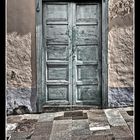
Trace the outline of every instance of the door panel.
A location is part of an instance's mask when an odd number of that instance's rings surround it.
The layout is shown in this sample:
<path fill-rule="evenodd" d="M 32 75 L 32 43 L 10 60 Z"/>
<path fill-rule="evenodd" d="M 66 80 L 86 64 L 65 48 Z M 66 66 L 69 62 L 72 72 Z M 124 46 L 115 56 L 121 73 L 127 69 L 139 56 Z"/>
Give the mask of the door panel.
<path fill-rule="evenodd" d="M 54 4 L 52 3 L 50 4 L 48 4 L 46 5 L 47 9 L 47 13 L 46 11 L 47 17 L 47 21 L 55 21 L 53 22 L 58 21 L 67 21 L 68 19 L 68 10 L 67 12 L 68 6 L 67 8 L 68 5 L 67 4 L 63 4 L 55 3 Z"/>
<path fill-rule="evenodd" d="M 98 3 L 74 3 L 70 2 L 70 3 L 64 2 L 66 3 L 53 2 L 51 3 L 46 1 L 43 5 L 43 20 L 44 40 L 45 54 L 46 65 L 45 69 L 46 73 L 46 103 L 51 104 L 71 104 L 77 105 L 75 104 L 90 105 L 101 105 L 101 59 L 100 30 L 100 18 L 99 14 L 100 8 Z"/>
<path fill-rule="evenodd" d="M 48 100 L 56 100 L 54 101 L 61 100 L 68 100 L 67 96 L 68 98 L 68 87 L 66 86 L 60 86 L 56 85 L 58 86 L 51 86 L 53 85 L 47 87 L 48 92 L 47 90 L 48 94 Z"/>
<path fill-rule="evenodd" d="M 101 95 L 97 94 L 97 86 L 95 85 L 86 85 L 82 86 L 78 86 L 77 88 L 78 92 L 78 100 L 85 101 L 87 100 L 87 102 L 90 101 L 95 100 L 93 101 L 97 103 L 95 104 L 97 104 L 101 103 L 99 102 L 100 100 L 100 96 Z M 96 99 L 95 97 L 96 95 Z"/>
<path fill-rule="evenodd" d="M 47 72 L 48 70 L 47 75 L 48 73 L 48 80 L 68 80 L 68 73 L 67 75 L 68 70 L 67 66 L 62 66 L 64 65 L 61 66 L 57 65 L 59 66 L 55 65 L 49 65 L 48 68 Z"/>
<path fill-rule="evenodd" d="M 89 22 L 93 22 L 96 18 L 97 20 L 97 12 L 96 14 L 97 9 L 97 5 L 90 5 L 88 4 L 87 6 L 87 2 L 85 5 L 80 5 L 80 4 L 76 6 L 76 14 L 77 14 L 76 18 L 76 22 L 87 22 L 85 21 Z"/>
<path fill-rule="evenodd" d="M 78 46 L 77 44 L 77 60 L 80 61 L 97 61 L 98 59 L 98 50 L 97 46 L 92 46 L 94 45 L 90 46 L 86 45 L 88 46 Z"/>
<path fill-rule="evenodd" d="M 46 39 L 47 37 L 47 43 L 50 44 L 68 44 L 68 35 L 67 34 L 68 30 L 67 25 L 62 25 L 56 24 L 58 25 L 47 25 L 47 30 L 46 28 L 47 33 L 45 34 L 47 34 Z"/>
<path fill-rule="evenodd" d="M 47 45 L 47 53 L 46 51 L 47 55 L 47 60 L 66 60 L 67 56 L 67 46 L 65 45 Z"/>
<path fill-rule="evenodd" d="M 97 26 L 92 25 L 88 25 L 80 24 L 82 25 L 78 25 L 76 26 L 77 40 L 76 41 L 77 45 L 78 45 L 93 44 L 98 42 L 98 39 L 97 34 L 98 36 L 97 30 Z"/>
<path fill-rule="evenodd" d="M 52 104 L 59 104 L 63 102 L 63 103 L 70 104 L 69 91 L 69 85 L 70 87 L 69 80 L 69 61 L 67 58 L 69 51 L 69 45 L 68 18 L 68 3 L 61 3 L 63 4 L 57 3 L 51 3 L 45 2 L 43 5 L 43 9 L 44 37 L 45 50 L 46 50 L 45 54 L 46 54 L 46 95 L 46 102 Z"/>
<path fill-rule="evenodd" d="M 74 25 L 76 32 L 76 38 L 74 44 L 75 52 L 73 61 L 74 75 L 74 83 L 73 81 L 74 86 L 73 90 L 73 94 L 75 94 L 74 100 L 74 104 L 93 105 L 100 105 L 101 103 L 101 72 L 100 55 L 101 51 L 100 40 L 100 36 L 99 19 L 99 5 L 97 4 L 89 4 L 83 3 L 85 4 L 76 4 L 75 7 L 75 11 L 76 11 L 74 19 Z"/>
<path fill-rule="evenodd" d="M 80 64 L 82 65 L 77 66 L 77 80 L 82 80 L 80 81 L 88 80 L 92 80 L 97 77 L 97 66 L 95 65 L 96 66 L 92 65 L 90 65 L 86 64 L 88 65 L 84 65 Z"/>

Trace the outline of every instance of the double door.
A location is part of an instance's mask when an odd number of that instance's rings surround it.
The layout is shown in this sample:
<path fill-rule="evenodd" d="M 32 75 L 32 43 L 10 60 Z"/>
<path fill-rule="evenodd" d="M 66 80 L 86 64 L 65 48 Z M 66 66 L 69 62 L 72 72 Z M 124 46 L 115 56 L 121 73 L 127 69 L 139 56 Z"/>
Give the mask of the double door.
<path fill-rule="evenodd" d="M 46 104 L 52 104 L 61 105 L 65 104 L 70 105 L 91 105 L 100 106 L 101 104 L 101 58 L 101 37 L 100 14 L 100 4 L 94 2 L 86 3 L 64 2 L 43 2 L 43 17 L 43 37 L 44 59 L 42 60 L 44 64 L 45 88 Z"/>

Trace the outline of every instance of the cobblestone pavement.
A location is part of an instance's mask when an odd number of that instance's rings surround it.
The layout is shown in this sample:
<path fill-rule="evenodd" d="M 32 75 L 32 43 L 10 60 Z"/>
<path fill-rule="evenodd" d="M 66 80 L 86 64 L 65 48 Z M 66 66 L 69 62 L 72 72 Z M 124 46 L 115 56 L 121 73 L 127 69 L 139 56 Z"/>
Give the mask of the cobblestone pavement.
<path fill-rule="evenodd" d="M 54 112 L 56 113 L 28 114 L 12 116 L 8 116 L 7 119 L 7 136 L 8 140 L 27 140 L 25 139 L 34 140 L 133 140 L 134 138 L 134 134 L 133 123 L 134 115 L 132 114 L 133 108 L 129 107 L 125 108 L 107 109 L 80 110 L 76 111 Z"/>

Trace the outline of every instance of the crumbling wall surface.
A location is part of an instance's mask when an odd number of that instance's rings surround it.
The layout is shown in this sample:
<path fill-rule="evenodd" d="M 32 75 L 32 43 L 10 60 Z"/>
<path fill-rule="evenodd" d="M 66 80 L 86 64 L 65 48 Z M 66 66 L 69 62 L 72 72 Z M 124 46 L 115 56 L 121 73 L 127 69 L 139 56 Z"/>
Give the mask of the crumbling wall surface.
<path fill-rule="evenodd" d="M 36 75 L 35 54 L 35 0 L 7 0 L 7 27 L 6 48 L 6 60 L 7 58 L 6 67 L 6 76 L 7 82 L 6 91 L 7 101 L 6 99 L 7 113 L 9 114 L 13 113 L 14 109 L 18 107 L 23 109 L 28 108 L 27 110 L 33 111 L 35 107 L 36 91 L 35 93 L 36 85 Z"/>
<path fill-rule="evenodd" d="M 7 49 L 6 54 L 7 63 L 6 61 L 7 67 L 7 99 L 6 103 L 8 114 L 12 113 L 13 109 L 21 105 L 27 106 L 30 111 L 34 108 L 35 111 L 36 97 L 36 81 L 35 46 L 35 13 L 34 0 L 8 0 L 7 3 Z M 108 69 L 109 75 L 109 89 L 108 94 L 109 102 L 109 106 L 115 107 L 120 106 L 126 106 L 134 104 L 133 103 L 133 56 L 134 56 L 133 52 L 134 48 L 133 33 L 133 10 L 134 4 L 133 0 L 109 0 L 109 23 L 108 46 L 108 51 L 109 71 Z"/>
<path fill-rule="evenodd" d="M 19 35 L 15 32 L 11 33 L 8 33 L 7 36 L 7 49 L 6 47 L 7 53 L 7 112 L 8 114 L 12 113 L 13 109 L 17 107 L 22 105 L 28 107 L 28 108 L 31 112 L 31 106 L 30 102 L 31 90 L 32 77 L 31 70 L 31 33 L 29 33 L 25 35 Z"/>
<path fill-rule="evenodd" d="M 126 106 L 133 105 L 133 81 L 134 77 L 133 68 L 134 47 L 133 20 L 133 7 L 134 3 L 133 0 L 110 0 L 109 3 L 109 24 L 108 45 L 108 49 L 109 77 L 109 89 L 108 96 L 109 106 L 111 107 Z"/>

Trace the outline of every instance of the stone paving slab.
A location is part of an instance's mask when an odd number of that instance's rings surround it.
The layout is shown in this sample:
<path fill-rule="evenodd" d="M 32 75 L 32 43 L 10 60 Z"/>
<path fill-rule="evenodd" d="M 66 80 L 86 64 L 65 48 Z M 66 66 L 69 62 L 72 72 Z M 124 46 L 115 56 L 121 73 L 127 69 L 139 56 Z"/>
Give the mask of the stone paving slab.
<path fill-rule="evenodd" d="M 112 129 L 107 129 L 105 130 L 93 131 L 92 130 L 92 135 L 96 136 L 97 134 L 97 136 L 100 135 L 108 135 L 113 136 L 113 134 L 111 130 Z"/>
<path fill-rule="evenodd" d="M 127 122 L 127 124 L 129 128 L 130 129 L 132 134 L 134 135 L 134 129 L 133 124 L 134 126 L 133 122 Z"/>
<path fill-rule="evenodd" d="M 133 136 L 130 130 L 127 125 L 125 126 L 119 126 L 111 127 L 111 130 L 114 135 L 115 139 L 121 139 L 124 140 L 122 139 L 126 140 L 124 139 L 129 139 L 133 140 Z"/>
<path fill-rule="evenodd" d="M 83 111 L 67 111 L 65 112 L 64 113 L 64 117 L 70 117 L 68 116 L 74 117 L 79 116 L 83 116 Z"/>
<path fill-rule="evenodd" d="M 121 108 L 120 108 L 118 109 L 121 115 L 122 115 L 126 122 L 129 121 L 133 122 L 134 118 L 134 116 L 127 115 L 129 114 L 125 111 L 128 111 L 128 107 L 127 109 Z"/>
<path fill-rule="evenodd" d="M 69 112 L 71 111 L 67 111 L 67 113 L 63 112 L 49 113 L 44 113 L 35 115 L 33 114 L 34 118 L 38 119 L 33 135 L 32 135 L 30 140 L 133 140 L 133 116 L 128 115 L 125 109 L 119 109 L 121 108 L 117 109 L 108 109 L 100 110 L 102 109 L 86 110 L 82 111 L 84 112 L 79 111 L 78 110 L 76 114 L 72 114 L 76 111 Z M 10 140 L 25 140 L 29 133 L 23 133 L 19 132 L 17 133 L 12 133 L 12 136 Z M 16 122 L 16 117 L 18 122 L 24 118 L 18 115 L 19 116 L 15 117 L 12 121 L 12 116 L 9 120 L 9 122 Z M 31 115 L 28 114 L 23 117 L 26 118 L 32 119 Z M 85 114 L 85 118 L 83 117 Z"/>
<path fill-rule="evenodd" d="M 119 110 L 115 109 L 105 109 L 104 111 L 108 120 L 109 124 L 112 126 L 122 126 L 127 125 L 124 119 L 120 113 Z"/>
<path fill-rule="evenodd" d="M 23 115 L 13 115 L 7 116 L 7 123 L 16 123 L 20 122 L 25 119 L 34 119 L 38 120 L 40 115 L 41 114 L 25 114 Z"/>
<path fill-rule="evenodd" d="M 91 135 L 85 135 L 77 136 L 73 135 L 71 140 L 91 140 Z"/>
<path fill-rule="evenodd" d="M 36 124 L 36 128 L 35 129 L 32 137 L 35 136 L 40 136 L 49 137 L 51 133 L 53 124 L 53 121 L 50 121 L 46 122 L 39 122 Z"/>
<path fill-rule="evenodd" d="M 48 136 L 33 136 L 32 135 L 31 140 L 49 140 L 51 138 Z"/>
<path fill-rule="evenodd" d="M 114 140 L 113 136 L 111 135 L 84 135 L 80 136 L 73 136 L 71 140 Z"/>
<path fill-rule="evenodd" d="M 89 127 L 90 127 L 90 131 L 97 131 L 110 129 L 110 126 L 109 125 L 105 125 L 101 123 L 97 122 L 99 123 L 91 123 Z"/>
<path fill-rule="evenodd" d="M 71 136 L 72 124 L 72 120 L 54 120 L 52 130 L 50 137 L 50 140 L 71 140 Z"/>
<path fill-rule="evenodd" d="M 20 121 L 24 119 L 23 115 L 10 115 L 12 116 L 8 116 L 7 119 L 7 123 L 16 123 L 20 122 L 22 122 Z"/>
<path fill-rule="evenodd" d="M 115 140 L 133 140 L 133 138 L 131 137 L 125 137 L 121 138 L 115 138 Z"/>
<path fill-rule="evenodd" d="M 78 129 L 76 130 L 72 130 L 72 136 L 80 136 L 81 137 L 86 135 L 90 135 L 90 130 L 88 129 Z"/>
<path fill-rule="evenodd" d="M 89 126 L 90 130 L 93 131 L 105 130 L 110 129 L 110 126 L 107 119 L 105 114 L 103 110 L 94 110 L 92 111 L 88 111 L 87 114 L 88 114 Z"/>
<path fill-rule="evenodd" d="M 10 140 L 26 140 L 26 136 L 27 138 L 30 134 L 30 132 L 15 132 L 11 134 L 11 136 Z"/>
<path fill-rule="evenodd" d="M 81 119 L 79 120 L 72 120 L 72 130 L 83 129 L 89 129 L 89 124 L 88 119 Z"/>
<path fill-rule="evenodd" d="M 94 135 L 96 136 L 91 136 L 91 139 L 89 140 L 115 140 L 113 136 L 111 135 Z"/>
<path fill-rule="evenodd" d="M 82 119 L 84 120 L 81 119 L 79 120 L 72 120 L 72 135 L 77 136 L 86 135 L 90 135 L 89 124 L 88 119 Z"/>
<path fill-rule="evenodd" d="M 38 121 L 39 122 L 53 121 L 55 116 L 55 113 L 43 113 L 41 114 L 40 115 Z"/>
<path fill-rule="evenodd" d="M 125 120 L 132 134 L 134 135 L 134 126 L 133 128 L 134 124 L 134 116 L 130 116 L 126 111 L 131 111 L 134 109 L 132 108 L 128 107 L 130 108 L 119 108 L 119 111 Z"/>
<path fill-rule="evenodd" d="M 64 112 L 58 112 L 54 113 L 44 113 L 40 114 L 38 121 L 39 122 L 53 121 L 55 117 L 60 117 L 64 116 Z"/>
<path fill-rule="evenodd" d="M 89 121 L 89 127 L 91 131 L 95 131 L 104 130 L 110 129 L 110 126 L 108 122 L 107 121 L 106 119 L 105 121 L 99 120 L 95 120 L 93 121 Z"/>
<path fill-rule="evenodd" d="M 107 120 L 106 117 L 105 112 L 104 114 L 104 110 L 89 110 L 88 112 L 87 110 L 88 119 L 92 121 L 97 120 L 101 120 L 99 121 L 104 120 L 102 121 Z"/>

